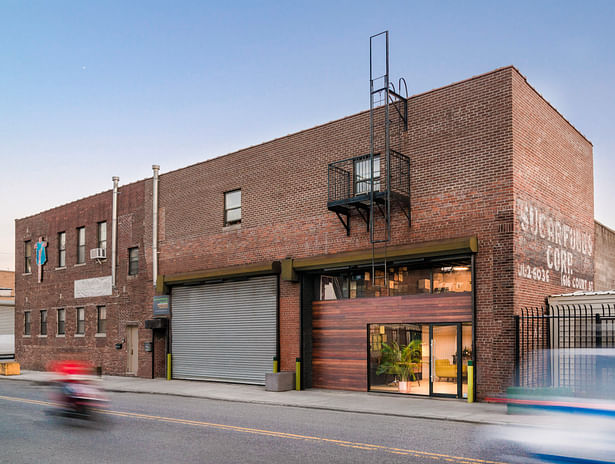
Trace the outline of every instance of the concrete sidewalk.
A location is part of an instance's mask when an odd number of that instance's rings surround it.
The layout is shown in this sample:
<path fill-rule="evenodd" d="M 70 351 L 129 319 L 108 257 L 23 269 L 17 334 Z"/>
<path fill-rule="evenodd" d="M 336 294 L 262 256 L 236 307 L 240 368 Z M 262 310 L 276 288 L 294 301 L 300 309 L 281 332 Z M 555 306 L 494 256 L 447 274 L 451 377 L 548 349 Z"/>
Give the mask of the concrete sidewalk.
<path fill-rule="evenodd" d="M 270 392 L 261 386 L 199 381 L 153 379 L 113 376 L 102 376 L 102 386 L 106 391 L 173 395 L 218 400 L 317 409 L 358 413 L 466 422 L 484 424 L 500 424 L 541 425 L 540 417 L 529 415 L 507 415 L 505 405 L 485 403 L 470 403 L 456 399 L 444 399 L 422 398 L 375 393 L 314 389 L 300 391 Z M 28 381 L 34 383 L 44 383 L 50 380 L 48 373 L 35 371 L 22 371 L 21 375 L 0 377 L 4 381 Z"/>

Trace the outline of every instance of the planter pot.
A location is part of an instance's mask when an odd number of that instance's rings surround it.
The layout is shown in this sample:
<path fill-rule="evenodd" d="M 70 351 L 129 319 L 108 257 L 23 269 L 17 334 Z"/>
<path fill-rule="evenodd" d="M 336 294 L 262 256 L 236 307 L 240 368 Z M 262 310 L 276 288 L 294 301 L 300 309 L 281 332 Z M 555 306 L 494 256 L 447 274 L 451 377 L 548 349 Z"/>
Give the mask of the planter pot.
<path fill-rule="evenodd" d="M 398 388 L 399 392 L 402 393 L 409 393 L 410 391 L 410 382 L 408 381 L 399 381 Z"/>

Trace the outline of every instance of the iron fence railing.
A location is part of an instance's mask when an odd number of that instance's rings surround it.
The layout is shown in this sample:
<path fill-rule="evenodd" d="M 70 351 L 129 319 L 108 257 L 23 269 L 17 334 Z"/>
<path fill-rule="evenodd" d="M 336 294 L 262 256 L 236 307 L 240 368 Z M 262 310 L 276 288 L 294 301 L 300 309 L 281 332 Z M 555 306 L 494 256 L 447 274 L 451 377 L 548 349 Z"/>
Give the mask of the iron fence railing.
<path fill-rule="evenodd" d="M 606 349 L 615 347 L 615 306 L 607 304 L 598 305 L 559 305 L 546 308 L 525 308 L 516 317 L 515 382 L 517 386 L 532 388 L 554 387 L 578 396 L 594 396 L 597 390 L 603 389 L 606 379 L 615 379 L 615 357 Z"/>

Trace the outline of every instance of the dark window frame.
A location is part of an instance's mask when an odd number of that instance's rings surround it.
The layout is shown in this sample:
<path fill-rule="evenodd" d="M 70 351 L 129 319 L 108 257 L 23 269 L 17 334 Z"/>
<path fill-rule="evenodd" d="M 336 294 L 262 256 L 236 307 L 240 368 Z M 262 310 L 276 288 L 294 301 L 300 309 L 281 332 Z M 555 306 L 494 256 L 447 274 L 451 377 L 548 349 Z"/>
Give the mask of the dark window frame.
<path fill-rule="evenodd" d="M 66 233 L 67 232 L 63 231 L 58 233 L 58 267 L 66 267 Z"/>
<path fill-rule="evenodd" d="M 80 335 L 84 335 L 85 333 L 85 307 L 77 307 L 76 310 L 76 329 L 75 333 Z M 83 315 L 83 319 L 80 319 L 80 313 L 84 314 Z"/>
<path fill-rule="evenodd" d="M 86 260 L 86 234 L 85 225 L 76 229 L 77 232 L 76 261 L 77 264 L 84 264 Z"/>
<path fill-rule="evenodd" d="M 128 249 L 128 275 L 137 275 L 139 271 L 139 247 L 132 247 Z"/>
<path fill-rule="evenodd" d="M 381 187 L 381 174 L 380 155 L 376 154 L 374 157 L 374 172 L 371 174 L 371 163 L 369 155 L 355 159 L 353 168 L 354 172 L 354 179 L 353 179 L 355 195 L 369 194 L 371 190 L 371 183 L 373 178 L 374 188 L 374 192 L 379 192 Z"/>
<path fill-rule="evenodd" d="M 65 335 L 65 318 L 66 314 L 64 308 L 58 308 L 57 311 L 57 335 Z"/>
<path fill-rule="evenodd" d="M 97 248 L 101 248 L 106 250 L 107 246 L 106 247 L 107 241 L 107 222 L 105 221 L 101 221 L 97 223 Z M 102 237 L 102 233 L 104 230 L 104 238 Z"/>
<path fill-rule="evenodd" d="M 235 189 L 224 193 L 224 225 L 227 226 L 238 224 L 241 224 L 242 220 L 242 189 Z M 239 206 L 228 207 L 228 201 L 231 195 L 237 193 L 239 193 Z M 239 219 L 229 219 L 229 213 L 234 212 L 239 210 Z"/>
<path fill-rule="evenodd" d="M 97 334 L 106 334 L 106 321 L 107 323 L 106 306 L 104 305 L 101 305 L 97 306 Z"/>
<path fill-rule="evenodd" d="M 40 327 L 39 334 L 43 336 L 48 334 L 47 333 L 47 325 L 48 315 L 47 310 L 40 310 Z"/>
<path fill-rule="evenodd" d="M 30 336 L 31 334 L 31 311 L 24 311 L 24 335 Z"/>
<path fill-rule="evenodd" d="M 27 240 L 25 241 L 24 242 L 24 273 L 28 274 L 32 272 L 32 242 L 31 240 Z"/>

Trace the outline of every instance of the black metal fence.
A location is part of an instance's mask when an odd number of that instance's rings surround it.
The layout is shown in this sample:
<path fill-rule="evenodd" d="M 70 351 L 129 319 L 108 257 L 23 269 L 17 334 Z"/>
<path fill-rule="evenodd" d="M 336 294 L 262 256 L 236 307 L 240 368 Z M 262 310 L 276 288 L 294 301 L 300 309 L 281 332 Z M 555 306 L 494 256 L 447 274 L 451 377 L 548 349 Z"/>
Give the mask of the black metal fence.
<path fill-rule="evenodd" d="M 515 376 L 516 385 L 529 388 L 558 388 L 567 393 L 579 396 L 596 396 L 596 393 L 603 393 L 604 387 L 615 379 L 615 356 L 606 349 L 615 348 L 615 305 L 604 304 L 599 306 L 598 305 L 561 305 L 544 308 L 525 308 L 515 318 L 516 325 Z"/>

